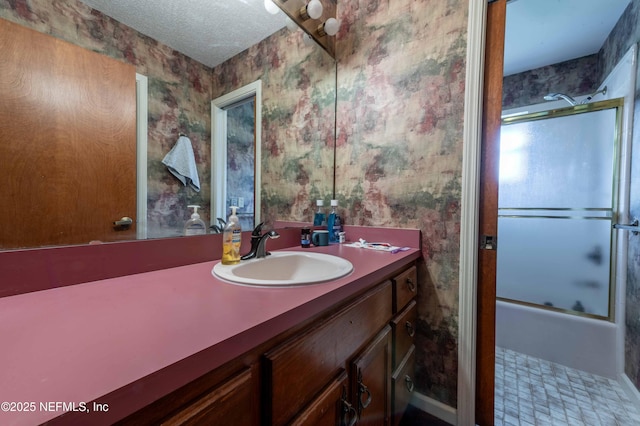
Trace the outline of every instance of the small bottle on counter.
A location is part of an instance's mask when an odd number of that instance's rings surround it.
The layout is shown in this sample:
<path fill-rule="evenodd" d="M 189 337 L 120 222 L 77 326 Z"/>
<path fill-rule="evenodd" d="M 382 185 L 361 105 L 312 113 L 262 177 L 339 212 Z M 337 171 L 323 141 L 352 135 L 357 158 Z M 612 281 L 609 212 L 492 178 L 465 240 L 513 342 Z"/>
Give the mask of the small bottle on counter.
<path fill-rule="evenodd" d="M 338 201 L 336 200 L 331 200 L 331 212 L 329 215 L 327 225 L 329 233 L 329 243 L 339 243 L 339 233 L 342 232 L 342 224 L 341 219 L 337 211 Z"/>
<path fill-rule="evenodd" d="M 326 222 L 325 215 L 323 208 L 323 200 L 317 200 L 316 203 L 317 207 L 318 207 L 316 212 L 314 216 L 314 224 L 313 222 L 314 227 L 317 227 L 326 226 Z"/>
<path fill-rule="evenodd" d="M 309 227 L 303 227 L 301 230 L 301 247 L 304 248 L 308 248 L 310 247 L 311 239 L 311 232 Z"/>

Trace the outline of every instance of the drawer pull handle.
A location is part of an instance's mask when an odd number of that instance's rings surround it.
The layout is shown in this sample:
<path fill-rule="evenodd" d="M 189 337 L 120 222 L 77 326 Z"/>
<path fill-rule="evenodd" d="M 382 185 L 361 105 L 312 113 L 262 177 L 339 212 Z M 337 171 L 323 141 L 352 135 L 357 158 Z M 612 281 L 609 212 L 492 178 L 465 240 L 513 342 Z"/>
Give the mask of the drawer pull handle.
<path fill-rule="evenodd" d="M 405 324 L 405 327 L 407 332 L 410 337 L 413 337 L 415 334 L 415 329 L 411 322 L 407 321 Z"/>
<path fill-rule="evenodd" d="M 366 409 L 370 404 L 372 400 L 372 396 L 370 391 L 367 386 L 363 383 L 362 378 L 362 372 L 360 369 L 358 372 L 358 391 L 359 407 L 360 405 L 359 412 L 361 413 L 363 409 Z M 363 394 L 366 394 L 366 400 L 364 401 L 362 400 Z"/>
<path fill-rule="evenodd" d="M 413 381 L 409 375 L 405 375 L 405 383 L 406 387 L 409 392 L 413 392 L 414 388 L 414 384 Z"/>
<path fill-rule="evenodd" d="M 343 408 L 343 424 L 350 426 L 354 426 L 357 422 L 358 417 L 355 409 L 352 404 L 349 403 L 346 399 L 346 389 L 343 389 L 343 396 L 341 400 Z"/>
<path fill-rule="evenodd" d="M 408 287 L 411 292 L 415 292 L 416 290 L 416 286 L 412 279 L 408 278 L 406 279 L 406 283 Z"/>

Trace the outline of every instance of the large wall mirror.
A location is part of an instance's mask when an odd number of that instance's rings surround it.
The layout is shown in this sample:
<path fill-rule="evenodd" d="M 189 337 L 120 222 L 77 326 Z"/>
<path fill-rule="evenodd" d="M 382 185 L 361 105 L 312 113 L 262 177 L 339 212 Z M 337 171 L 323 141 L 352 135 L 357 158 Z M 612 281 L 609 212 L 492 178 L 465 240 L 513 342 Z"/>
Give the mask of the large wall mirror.
<path fill-rule="evenodd" d="M 206 223 L 216 223 L 211 211 L 213 163 L 212 158 L 212 100 L 261 80 L 262 89 L 260 157 L 254 167 L 261 180 L 256 208 L 265 222 L 309 220 L 316 199 L 330 199 L 333 191 L 336 79 L 336 62 L 321 47 L 304 43 L 302 31 L 287 29 L 284 13 L 273 15 L 265 10 L 263 1 L 221 0 L 199 2 L 229 23 L 232 30 L 222 30 L 193 5 L 186 9 L 170 1 L 144 2 L 89 0 L 30 0 L 24 4 L 1 0 L 0 19 L 81 48 L 100 57 L 109 58 L 128 65 L 133 84 L 129 89 L 138 91 L 135 107 L 109 112 L 114 117 L 128 116 L 135 124 L 135 113 L 146 107 L 146 148 L 133 157 L 138 165 L 146 163 L 137 179 L 145 188 L 142 214 L 126 209 L 110 212 L 104 220 L 111 235 L 75 235 L 76 230 L 86 227 L 76 219 L 71 223 L 60 223 L 47 209 L 52 200 L 34 198 L 27 179 L 21 189 L 0 193 L 5 206 L 22 197 L 34 208 L 25 214 L 27 221 L 6 223 L 7 235 L 18 226 L 53 229 L 54 240 L 6 242 L 0 239 L 0 250 L 151 238 L 177 237 L 183 234 L 183 226 L 190 216 L 188 205 L 201 205 L 200 214 Z M 180 182 L 161 161 L 175 145 L 181 133 L 191 142 L 200 182 L 199 191 Z M 63 211 L 74 211 L 83 203 L 93 212 L 107 210 L 113 204 L 106 186 L 99 186 L 94 200 L 83 201 L 72 182 L 70 195 L 65 193 Z M 152 27 L 161 29 L 157 37 L 139 21 L 141 15 L 151 15 L 155 20 L 163 8 L 169 8 L 176 18 L 169 24 L 158 21 Z M 33 137 L 31 123 L 23 123 L 19 136 L 0 131 L 0 144 L 18 144 Z M 72 119 L 58 134 L 59 139 L 72 138 L 91 141 L 96 133 L 91 131 L 80 136 Z M 115 141 L 131 138 L 139 142 L 141 137 L 133 132 L 103 125 L 102 132 Z M 129 187 L 136 181 L 136 167 L 118 159 L 109 168 L 120 168 Z M 51 199 L 57 200 L 64 190 L 53 174 L 46 175 Z M 57 167 L 78 168 L 72 161 L 75 154 L 60 160 L 51 155 L 48 162 L 60 163 Z M 26 159 L 24 172 L 37 177 L 40 166 Z M 73 86 L 84 86 L 67 73 L 61 80 Z M 240 42 L 243 33 L 257 34 L 252 41 Z M 132 217 L 132 226 L 113 224 L 127 217 Z M 43 86 L 56 86 L 64 94 L 64 84 L 44 82 Z M 92 101 L 86 103 L 86 109 L 105 109 Z M 92 181 L 95 177 L 90 173 L 76 182 Z M 140 93 L 147 91 L 145 105 L 140 105 Z M 125 192 L 124 185 L 115 182 L 117 193 Z M 111 150 L 92 157 L 105 160 Z M 90 222 L 99 215 L 84 214 L 85 221 Z M 55 234 L 66 234 L 69 239 L 56 241 Z M 24 176 L 10 176 L 10 181 L 24 181 Z M 0 157 L 3 167 L 14 159 Z M 48 140 L 41 129 L 39 144 Z M 36 122 L 47 114 L 31 117 Z M 249 31 L 247 25 L 263 30 Z M 85 63 L 99 62 L 88 58 Z M 95 123 L 95 118 L 82 120 Z"/>

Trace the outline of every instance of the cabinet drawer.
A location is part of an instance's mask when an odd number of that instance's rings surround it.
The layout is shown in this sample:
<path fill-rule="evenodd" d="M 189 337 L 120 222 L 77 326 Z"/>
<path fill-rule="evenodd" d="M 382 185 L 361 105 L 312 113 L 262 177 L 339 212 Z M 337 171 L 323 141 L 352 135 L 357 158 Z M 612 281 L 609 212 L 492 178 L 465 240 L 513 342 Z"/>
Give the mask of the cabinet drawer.
<path fill-rule="evenodd" d="M 392 359 L 393 368 L 396 368 L 398 364 L 406 355 L 410 348 L 414 343 L 414 337 L 416 330 L 417 322 L 417 304 L 415 300 L 412 300 L 401 313 L 400 313 L 392 320 L 391 324 L 393 331 L 393 339 L 394 343 L 393 348 L 393 355 Z"/>
<path fill-rule="evenodd" d="M 346 361 L 391 320 L 391 304 L 392 290 L 390 281 L 386 281 L 305 333 L 281 345 L 264 355 L 265 387 L 269 391 L 265 398 L 265 411 L 269 424 L 278 425 L 288 423 L 340 370 L 346 366 Z"/>
<path fill-rule="evenodd" d="M 347 390 L 348 384 L 346 371 L 342 370 L 340 374 L 291 422 L 291 426 L 315 426 L 338 425 L 343 423 L 343 417 L 348 413 L 352 419 L 355 415 L 355 409 L 349 408 L 349 404 L 347 400 Z"/>
<path fill-rule="evenodd" d="M 256 425 L 258 421 L 253 398 L 252 373 L 251 369 L 246 369 L 215 388 L 185 407 L 161 423 L 163 426 L 182 425 L 216 424 L 233 425 Z"/>
<path fill-rule="evenodd" d="M 403 309 L 403 308 L 410 300 L 416 296 L 417 292 L 417 268 L 413 265 L 412 267 L 401 273 L 393 279 L 393 312 L 396 313 Z"/>
<path fill-rule="evenodd" d="M 414 386 L 415 346 L 411 346 L 411 348 L 394 373 L 392 377 L 392 426 L 397 426 L 400 422 L 405 411 L 412 397 Z"/>

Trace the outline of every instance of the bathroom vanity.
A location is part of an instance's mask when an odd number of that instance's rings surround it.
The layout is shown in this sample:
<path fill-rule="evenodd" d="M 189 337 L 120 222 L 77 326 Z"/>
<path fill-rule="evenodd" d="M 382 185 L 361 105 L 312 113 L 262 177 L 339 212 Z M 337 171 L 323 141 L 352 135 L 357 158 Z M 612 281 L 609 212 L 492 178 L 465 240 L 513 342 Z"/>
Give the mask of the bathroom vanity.
<path fill-rule="evenodd" d="M 257 288 L 232 284 L 213 278 L 211 271 L 217 260 L 0 298 L 0 339 L 11 343 L 1 355 L 0 400 L 36 402 L 36 411 L 0 413 L 2 424 L 100 424 L 229 424 L 248 425 L 271 424 L 398 424 L 413 390 L 414 343 L 419 235 L 416 230 L 414 249 L 394 254 L 338 245 L 305 249 L 293 247 L 286 250 L 310 250 L 346 258 L 355 266 L 351 274 L 329 282 L 289 288 Z M 65 410 L 42 411 L 40 402 L 66 402 Z"/>

